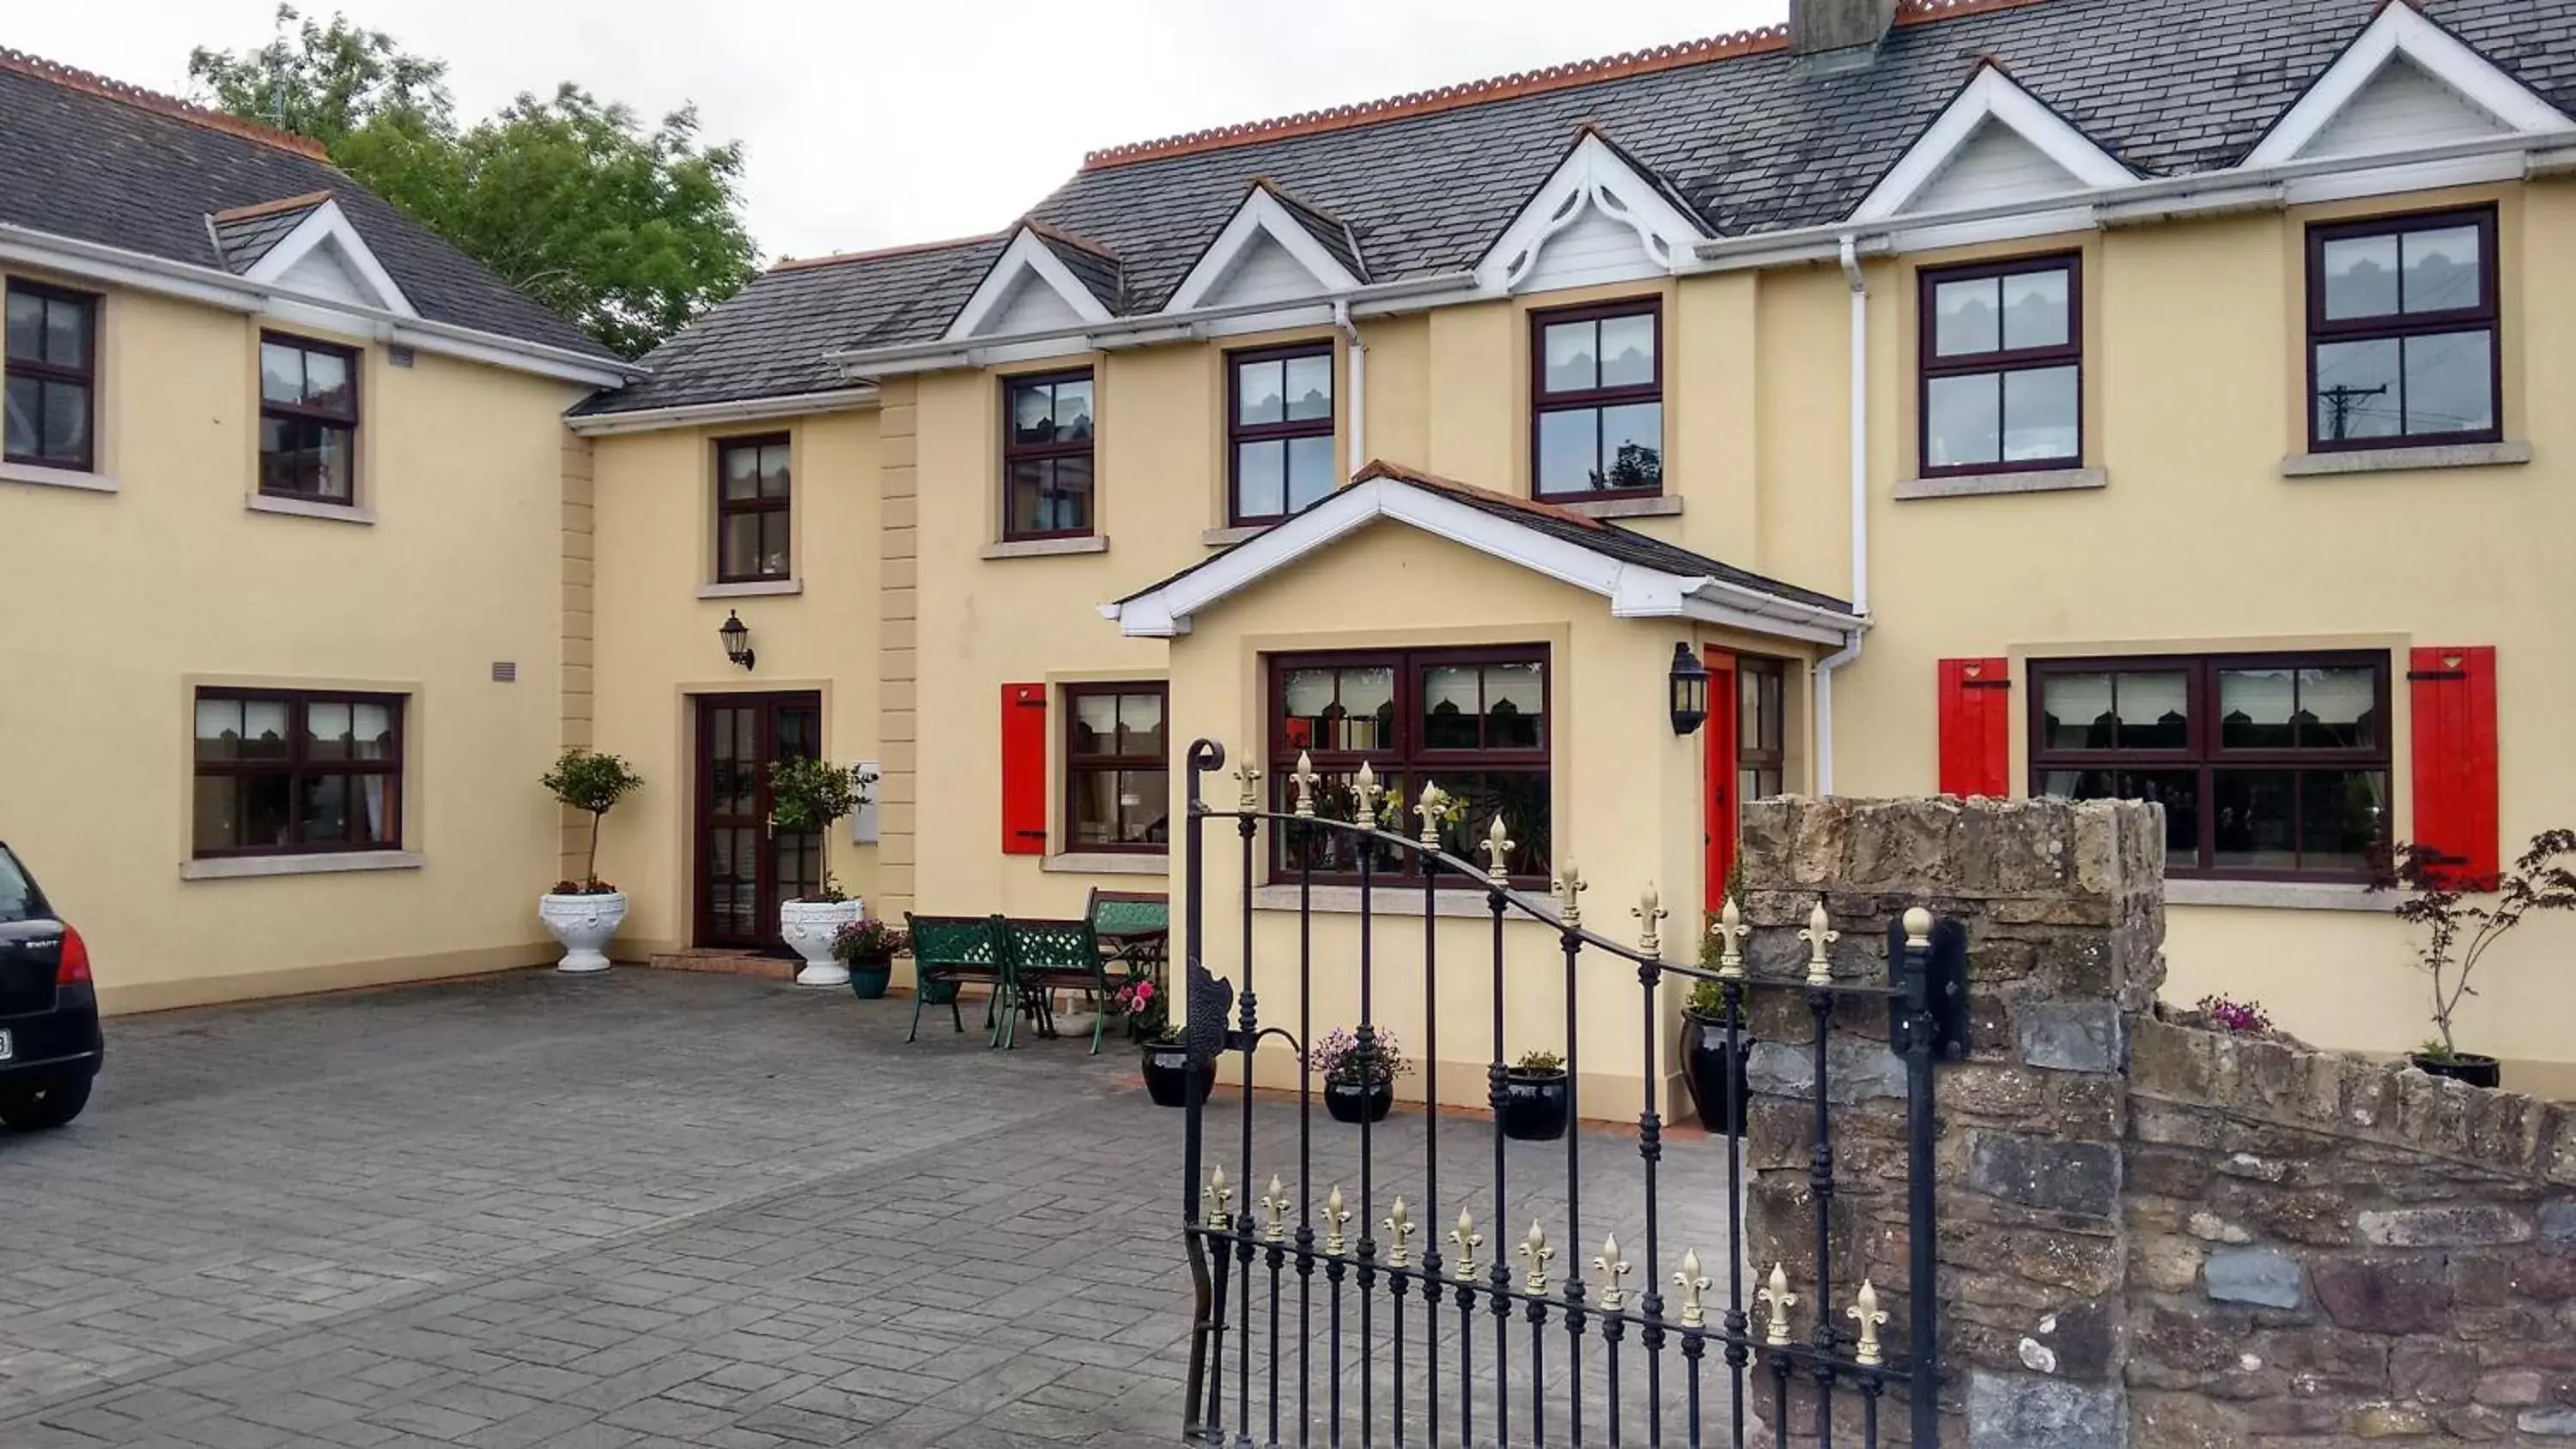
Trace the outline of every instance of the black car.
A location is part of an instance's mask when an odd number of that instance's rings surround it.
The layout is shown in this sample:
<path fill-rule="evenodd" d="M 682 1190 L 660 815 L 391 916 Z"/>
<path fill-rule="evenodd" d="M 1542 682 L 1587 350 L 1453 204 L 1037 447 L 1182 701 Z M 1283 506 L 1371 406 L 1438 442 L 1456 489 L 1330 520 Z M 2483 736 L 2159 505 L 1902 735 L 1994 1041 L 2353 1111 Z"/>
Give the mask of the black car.
<path fill-rule="evenodd" d="M 84 1109 L 103 1056 L 103 1041 L 87 949 L 77 931 L 56 916 L 40 890 L 5 843 L 0 843 L 0 1125 L 23 1131 L 53 1129 L 69 1123 Z"/>

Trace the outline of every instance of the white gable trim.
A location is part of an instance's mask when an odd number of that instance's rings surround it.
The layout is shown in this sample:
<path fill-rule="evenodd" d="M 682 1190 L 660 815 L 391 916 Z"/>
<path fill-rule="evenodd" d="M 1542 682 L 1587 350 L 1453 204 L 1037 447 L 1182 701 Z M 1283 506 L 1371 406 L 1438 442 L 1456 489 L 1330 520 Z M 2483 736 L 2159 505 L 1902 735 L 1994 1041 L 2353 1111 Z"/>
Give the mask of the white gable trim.
<path fill-rule="evenodd" d="M 1990 120 L 2011 128 L 2085 187 L 2113 187 L 2136 181 L 2130 170 L 1996 67 L 1985 66 L 1871 191 L 1849 219 L 1853 223 L 1884 221 L 1903 212 Z"/>
<path fill-rule="evenodd" d="M 1487 252 L 1474 273 L 1482 289 L 1497 293 L 1516 291 L 1529 279 L 1549 241 L 1594 211 L 1634 232 L 1639 248 L 1637 278 L 1668 275 L 1687 268 L 1694 246 L 1709 239 L 1701 224 L 1670 201 L 1660 187 L 1641 174 L 1600 138 L 1587 131 Z"/>
<path fill-rule="evenodd" d="M 1614 617 L 1681 618 L 1726 625 L 1813 643 L 1842 645 L 1861 624 L 1847 614 L 1782 599 L 1707 576 L 1681 575 L 1619 561 L 1402 479 L 1381 476 L 1360 481 L 1155 590 L 1100 609 L 1130 637 L 1171 638 L 1189 633 L 1193 615 L 1381 518 L 1398 521 L 1607 599 Z"/>
<path fill-rule="evenodd" d="M 412 319 L 419 315 L 343 214 L 334 199 L 325 199 L 242 275 L 253 283 L 278 284 L 300 262 L 328 244 L 371 297 L 364 299 L 384 310 Z"/>
<path fill-rule="evenodd" d="M 2401 0 L 2392 0 L 2370 25 L 2279 119 L 2242 164 L 2250 168 L 2294 161 L 2369 84 L 2401 55 L 2518 134 L 2546 134 L 2576 131 L 2576 122 Z"/>
<path fill-rule="evenodd" d="M 1315 279 L 1317 294 L 1344 293 L 1362 285 L 1266 187 L 1256 185 L 1180 284 L 1163 311 L 1169 313 L 1190 311 L 1207 303 L 1235 265 L 1264 235 L 1279 245 Z"/>
<path fill-rule="evenodd" d="M 1072 273 L 1038 234 L 1024 225 L 988 272 L 947 329 L 945 340 L 955 341 L 975 337 L 1006 303 L 1016 285 L 1026 276 L 1051 288 L 1085 324 L 1110 322 L 1112 314 Z"/>

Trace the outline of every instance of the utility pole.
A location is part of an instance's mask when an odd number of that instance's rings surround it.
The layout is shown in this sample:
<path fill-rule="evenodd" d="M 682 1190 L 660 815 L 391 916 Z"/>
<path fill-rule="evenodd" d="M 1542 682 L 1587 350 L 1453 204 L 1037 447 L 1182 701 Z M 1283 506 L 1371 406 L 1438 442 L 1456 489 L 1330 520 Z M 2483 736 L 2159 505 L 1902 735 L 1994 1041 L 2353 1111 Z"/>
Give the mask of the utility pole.
<path fill-rule="evenodd" d="M 2383 384 L 2375 387 L 2366 388 L 2338 385 L 2322 390 L 2319 395 L 2329 406 L 2331 419 L 2327 432 L 2330 439 L 2338 441 L 2345 440 L 2350 416 L 2362 401 L 2389 393 L 2389 385 Z"/>

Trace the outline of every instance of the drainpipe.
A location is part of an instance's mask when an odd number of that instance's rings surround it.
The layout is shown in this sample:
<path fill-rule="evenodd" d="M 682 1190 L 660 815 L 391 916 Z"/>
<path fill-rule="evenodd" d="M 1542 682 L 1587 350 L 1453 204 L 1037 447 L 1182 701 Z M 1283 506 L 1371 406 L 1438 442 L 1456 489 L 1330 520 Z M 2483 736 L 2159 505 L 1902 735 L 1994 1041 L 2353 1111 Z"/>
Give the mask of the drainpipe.
<path fill-rule="evenodd" d="M 1334 325 L 1347 343 L 1348 359 L 1346 384 L 1350 430 L 1346 477 L 1356 476 L 1369 460 L 1366 444 L 1365 419 L 1366 347 L 1353 319 L 1348 297 L 1336 298 L 1333 307 Z"/>
<path fill-rule="evenodd" d="M 1850 289 L 1849 488 L 1851 553 L 1850 601 L 1863 626 L 1852 630 L 1843 649 L 1818 661 L 1815 670 L 1816 791 L 1820 795 L 1834 794 L 1834 751 L 1832 688 L 1835 673 L 1860 657 L 1869 610 L 1868 583 L 1868 387 L 1867 383 L 1868 293 L 1853 235 L 1839 238 L 1839 259 Z"/>

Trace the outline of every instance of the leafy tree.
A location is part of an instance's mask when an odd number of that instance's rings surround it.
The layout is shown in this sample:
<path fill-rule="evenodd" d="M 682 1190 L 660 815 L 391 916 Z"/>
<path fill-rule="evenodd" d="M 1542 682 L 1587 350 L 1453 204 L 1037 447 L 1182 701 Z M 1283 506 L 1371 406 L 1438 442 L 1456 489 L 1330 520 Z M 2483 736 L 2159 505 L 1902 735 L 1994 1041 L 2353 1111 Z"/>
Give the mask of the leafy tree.
<path fill-rule="evenodd" d="M 541 776 L 540 783 L 561 805 L 592 815 L 583 885 L 597 887 L 596 858 L 600 827 L 604 815 L 628 794 L 644 783 L 621 756 L 573 747 L 563 751 L 555 766 Z"/>
<path fill-rule="evenodd" d="M 632 110 L 566 83 L 548 100 L 524 93 L 497 115 L 462 129 L 455 124 L 442 61 L 406 55 L 385 32 L 360 30 L 339 16 L 320 26 L 282 6 L 279 19 L 293 31 L 261 50 L 238 55 L 199 48 L 191 54 L 190 73 L 227 112 L 276 124 L 323 141 L 337 165 L 541 302 L 577 320 L 595 339 L 625 356 L 639 355 L 742 286 L 755 270 L 756 251 L 739 215 L 740 145 L 703 145 L 694 107 L 683 107 L 648 130 Z"/>

